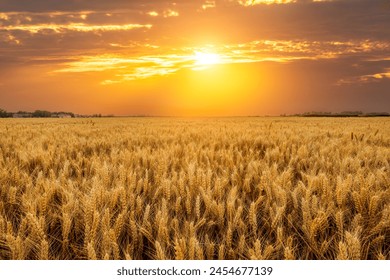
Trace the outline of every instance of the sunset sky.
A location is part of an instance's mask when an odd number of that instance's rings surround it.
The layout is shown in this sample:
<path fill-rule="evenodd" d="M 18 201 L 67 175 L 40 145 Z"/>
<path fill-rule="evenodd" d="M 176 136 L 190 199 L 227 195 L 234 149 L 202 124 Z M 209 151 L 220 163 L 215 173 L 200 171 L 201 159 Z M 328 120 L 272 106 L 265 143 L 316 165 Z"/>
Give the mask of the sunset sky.
<path fill-rule="evenodd" d="M 390 111 L 390 0 L 217 0 L 213 1 L 193 0 L 172 1 L 108 0 L 0 0 L 0 108 L 10 111 L 32 110 L 67 111 L 85 114 L 200 116 L 272 115 L 301 113 L 309 111 L 334 111 L 361 110 L 365 112 Z"/>

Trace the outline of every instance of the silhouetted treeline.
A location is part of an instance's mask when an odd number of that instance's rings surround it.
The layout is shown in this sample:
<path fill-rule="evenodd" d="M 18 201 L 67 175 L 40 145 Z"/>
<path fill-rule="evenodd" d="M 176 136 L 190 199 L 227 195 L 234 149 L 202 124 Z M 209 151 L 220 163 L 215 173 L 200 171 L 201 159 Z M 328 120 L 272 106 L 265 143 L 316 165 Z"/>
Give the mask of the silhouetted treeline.
<path fill-rule="evenodd" d="M 390 116 L 389 112 L 375 112 L 365 113 L 361 111 L 344 111 L 340 113 L 323 112 L 319 112 L 313 111 L 315 112 L 306 112 L 302 114 L 291 115 L 293 116 L 310 117 L 386 117 Z M 282 115 L 285 116 L 287 115 Z"/>
<path fill-rule="evenodd" d="M 52 112 L 40 110 L 37 110 L 33 112 L 19 111 L 15 113 L 11 112 L 8 112 L 2 109 L 0 109 L 0 118 L 50 118 L 71 117 L 75 117 L 75 114 L 70 112 Z"/>
<path fill-rule="evenodd" d="M 9 113 L 2 109 L 0 109 L 0 118 L 9 118 L 13 116 L 12 113 Z"/>
<path fill-rule="evenodd" d="M 48 111 L 45 111 L 37 110 L 32 113 L 32 117 L 39 118 L 50 118 L 52 115 L 52 113 Z"/>
<path fill-rule="evenodd" d="M 53 112 L 42 110 L 37 110 L 33 112 L 22 111 L 14 112 L 8 112 L 2 109 L 0 109 L 0 118 L 74 118 L 78 117 L 82 118 L 87 117 L 113 117 L 113 115 L 109 115 L 105 116 L 101 114 L 87 115 L 81 115 L 70 112 Z"/>

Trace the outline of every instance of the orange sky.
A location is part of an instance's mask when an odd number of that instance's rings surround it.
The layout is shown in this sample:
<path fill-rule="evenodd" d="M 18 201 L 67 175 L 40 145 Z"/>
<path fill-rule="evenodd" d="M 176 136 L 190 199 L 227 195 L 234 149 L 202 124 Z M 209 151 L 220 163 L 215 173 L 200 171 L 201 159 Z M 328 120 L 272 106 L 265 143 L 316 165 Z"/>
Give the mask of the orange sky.
<path fill-rule="evenodd" d="M 268 0 L 166 1 L 84 0 L 52 1 L 46 0 L 26 1 L 0 0 L 0 108 L 10 111 L 27 110 L 70 111 L 83 114 L 150 115 L 220 116 L 235 115 L 271 115 L 299 113 L 310 111 L 343 111 L 347 110 L 378 111 L 390 111 L 390 6 L 387 0 Z"/>

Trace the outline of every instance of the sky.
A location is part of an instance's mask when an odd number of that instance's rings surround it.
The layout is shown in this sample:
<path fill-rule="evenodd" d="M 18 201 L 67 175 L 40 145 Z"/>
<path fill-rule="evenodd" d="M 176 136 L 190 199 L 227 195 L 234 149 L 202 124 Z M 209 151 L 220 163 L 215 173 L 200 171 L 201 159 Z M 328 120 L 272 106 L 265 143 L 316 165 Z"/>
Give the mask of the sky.
<path fill-rule="evenodd" d="M 390 112 L 390 0 L 185 0 L 181 1 L 155 0 L 149 1 L 131 0 L 69 0 L 65 1 L 43 0 L 0 0 L 0 108 L 11 112 L 40 110 L 57 111 L 69 111 L 81 114 L 94 114 L 176 116 L 245 116 L 291 114 L 315 111 L 338 112 L 345 111 Z"/>

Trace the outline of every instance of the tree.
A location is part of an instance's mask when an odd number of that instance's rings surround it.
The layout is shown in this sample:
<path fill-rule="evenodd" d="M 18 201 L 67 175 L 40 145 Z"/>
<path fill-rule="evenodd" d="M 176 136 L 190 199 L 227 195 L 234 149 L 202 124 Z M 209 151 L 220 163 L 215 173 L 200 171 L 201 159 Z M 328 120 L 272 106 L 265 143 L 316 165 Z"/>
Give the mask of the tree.
<path fill-rule="evenodd" d="M 51 117 L 51 113 L 47 111 L 37 110 L 34 113 L 33 111 L 32 117 L 43 118 L 49 118 Z"/>
<path fill-rule="evenodd" d="M 6 111 L 2 109 L 0 109 L 0 118 L 8 118 L 12 116 L 12 114 L 7 112 L 8 111 Z"/>

